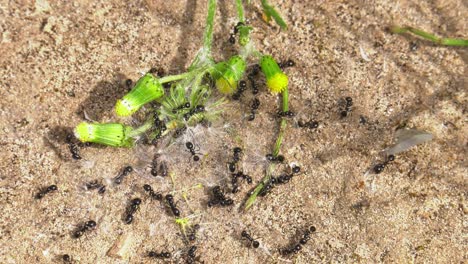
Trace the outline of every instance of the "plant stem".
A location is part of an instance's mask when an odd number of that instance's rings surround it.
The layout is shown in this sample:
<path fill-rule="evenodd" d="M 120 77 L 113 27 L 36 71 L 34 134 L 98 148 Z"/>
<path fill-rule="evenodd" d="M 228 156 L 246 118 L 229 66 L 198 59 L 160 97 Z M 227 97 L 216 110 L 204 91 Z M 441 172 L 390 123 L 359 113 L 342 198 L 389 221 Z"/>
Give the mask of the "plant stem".
<path fill-rule="evenodd" d="M 236 0 L 237 11 L 239 20 L 239 22 L 245 23 L 244 9 L 243 7 L 242 0 Z"/>
<path fill-rule="evenodd" d="M 286 24 L 279 13 L 269 4 L 267 0 L 261 0 L 262 5 L 264 13 L 264 15 L 268 18 L 268 22 L 272 16 L 273 18 L 278 25 L 284 30 L 287 29 L 287 25 Z"/>
<path fill-rule="evenodd" d="M 144 123 L 144 124 L 137 128 L 132 130 L 132 131 L 125 136 L 128 138 L 132 138 L 144 133 L 150 129 L 153 125 L 153 121 L 151 118 Z"/>
<path fill-rule="evenodd" d="M 208 5 L 208 9 L 206 21 L 206 25 L 203 40 L 203 48 L 199 51 L 189 67 L 189 71 L 194 69 L 203 65 L 209 64 L 212 60 L 211 49 L 213 37 L 214 20 L 216 11 L 217 0 L 209 0 Z"/>
<path fill-rule="evenodd" d="M 441 38 L 433 34 L 426 32 L 422 30 L 411 27 L 401 27 L 395 26 L 390 29 L 391 33 L 402 34 L 409 32 L 428 40 L 435 43 L 440 45 L 451 46 L 468 46 L 468 40 L 464 39 L 448 38 Z"/>
<path fill-rule="evenodd" d="M 211 54 L 211 49 L 213 37 L 213 35 L 214 19 L 216 11 L 217 0 L 209 0 L 208 7 L 208 12 L 206 22 L 206 26 L 204 36 L 204 43 L 203 48 L 207 54 Z"/>
<path fill-rule="evenodd" d="M 186 72 L 181 74 L 175 75 L 165 76 L 159 79 L 159 81 L 161 84 L 174 81 L 184 79 L 194 73 L 191 72 Z"/>
<path fill-rule="evenodd" d="M 267 169 L 265 177 L 264 176 L 262 180 L 256 187 L 245 203 L 245 210 L 248 210 L 255 202 L 258 195 L 266 184 L 271 180 L 272 174 L 275 169 L 275 164 L 270 164 Z M 273 157 L 277 157 L 280 151 L 280 150 L 286 129 L 287 123 L 287 119 L 283 117 L 280 124 L 280 131 L 277 138 L 273 152 Z M 285 112 L 289 110 L 289 99 L 288 101 L 289 95 L 287 87 L 282 93 L 282 111 Z"/>

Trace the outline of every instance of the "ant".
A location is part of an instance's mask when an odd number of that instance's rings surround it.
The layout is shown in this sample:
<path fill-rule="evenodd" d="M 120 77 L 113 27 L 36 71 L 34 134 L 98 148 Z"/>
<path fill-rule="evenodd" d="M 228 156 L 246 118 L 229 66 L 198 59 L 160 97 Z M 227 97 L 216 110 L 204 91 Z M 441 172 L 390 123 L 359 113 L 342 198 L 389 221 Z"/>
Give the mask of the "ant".
<path fill-rule="evenodd" d="M 39 192 L 39 193 L 36 194 L 35 198 L 37 199 L 41 199 L 47 194 L 53 192 L 58 190 L 56 189 L 58 189 L 56 185 L 51 185 L 46 188 L 41 189 Z"/>
<path fill-rule="evenodd" d="M 196 255 L 195 253 L 197 249 L 197 246 L 192 246 L 188 251 L 187 255 L 188 255 L 187 263 L 194 263 L 195 261 Z"/>
<path fill-rule="evenodd" d="M 148 184 L 144 184 L 144 186 L 143 187 L 146 192 L 150 195 L 152 199 L 160 201 L 162 201 L 162 197 L 163 198 L 161 193 L 158 193 L 154 192 L 153 188 Z"/>
<path fill-rule="evenodd" d="M 305 122 L 301 120 L 299 121 L 298 122 L 298 126 L 302 128 L 305 128 L 314 129 L 318 128 L 319 124 L 317 121 L 313 120 L 314 121 L 309 121 Z"/>
<path fill-rule="evenodd" d="M 260 245 L 260 243 L 256 240 L 252 238 L 248 232 L 244 230 L 243 232 L 242 230 L 241 237 L 247 239 L 253 247 L 254 248 L 258 248 Z"/>
<path fill-rule="evenodd" d="M 223 192 L 220 187 L 221 186 L 215 186 L 212 190 L 213 195 L 213 199 L 211 199 L 208 203 L 208 207 L 211 207 L 219 204 L 220 205 L 224 207 L 233 205 L 234 201 L 230 198 L 226 198 L 225 194 Z"/>
<path fill-rule="evenodd" d="M 275 162 L 282 163 L 285 159 L 286 158 L 282 155 L 279 155 L 275 156 L 272 154 L 267 154 L 266 157 L 267 160 L 271 162 Z"/>
<path fill-rule="evenodd" d="M 149 73 L 154 74 L 152 75 L 156 74 L 158 77 L 162 77 L 165 73 L 163 69 L 161 68 L 152 67 L 148 72 Z"/>
<path fill-rule="evenodd" d="M 133 170 L 133 167 L 131 166 L 125 166 L 121 174 L 114 178 L 115 185 L 116 184 L 121 184 L 121 183 L 123 180 L 123 178 L 130 174 Z"/>
<path fill-rule="evenodd" d="M 97 189 L 99 194 L 103 194 L 106 190 L 106 186 L 101 183 L 100 183 L 96 180 L 95 180 L 88 183 L 86 183 L 86 187 L 88 191 L 89 190 Z"/>
<path fill-rule="evenodd" d="M 233 33 L 231 33 L 229 38 L 229 42 L 234 45 L 236 41 L 235 37 L 236 35 L 237 33 L 238 35 L 239 29 L 240 27 L 246 25 L 242 22 L 238 22 L 238 23 L 233 29 Z"/>
<path fill-rule="evenodd" d="M 185 114 L 184 115 L 184 120 L 186 120 L 186 121 L 190 119 L 190 117 L 198 113 L 204 112 L 205 111 L 205 107 L 202 105 L 197 105 L 196 107 L 189 112 Z"/>
<path fill-rule="evenodd" d="M 69 149 L 72 155 L 72 158 L 76 160 L 82 159 L 79 153 L 79 150 L 78 145 L 73 142 L 73 140 L 74 136 L 72 134 L 68 134 L 66 140 L 67 144 L 68 142 Z"/>
<path fill-rule="evenodd" d="M 291 111 L 277 111 L 276 115 L 278 118 L 289 117 L 294 117 L 295 115 L 295 113 Z"/>
<path fill-rule="evenodd" d="M 353 101 L 351 97 L 345 97 L 345 107 L 340 113 L 341 117 L 344 118 L 348 116 L 349 112 L 351 112 L 351 106 L 353 105 Z"/>
<path fill-rule="evenodd" d="M 96 225 L 97 225 L 95 221 L 93 220 L 88 220 L 90 221 L 85 222 L 83 226 L 82 226 L 73 233 L 73 237 L 76 238 L 77 238 L 81 237 L 84 233 L 84 232 L 95 229 Z"/>
<path fill-rule="evenodd" d="M 199 228 L 200 230 L 200 226 L 199 224 L 195 224 L 191 229 L 191 231 L 189 235 L 188 236 L 188 240 L 191 241 L 195 241 L 196 239 L 196 234 L 198 230 Z"/>
<path fill-rule="evenodd" d="M 156 258 L 165 259 L 171 258 L 171 253 L 163 251 L 159 253 L 158 253 L 154 251 L 150 251 L 149 253 L 148 251 L 148 257 L 152 258 Z"/>
<path fill-rule="evenodd" d="M 178 107 L 173 109 L 172 112 L 174 114 L 178 113 L 177 112 L 177 111 L 190 108 L 191 106 L 189 102 L 185 103 Z"/>
<path fill-rule="evenodd" d="M 235 147 L 233 150 L 233 161 L 228 163 L 228 168 L 230 172 L 234 173 L 236 169 L 236 165 L 240 160 L 240 156 L 242 153 L 242 149 L 239 147 Z"/>
<path fill-rule="evenodd" d="M 298 244 L 297 243 L 294 247 L 280 250 L 280 253 L 283 255 L 288 255 L 293 253 L 295 254 L 299 252 L 302 248 L 303 245 L 308 244 L 306 243 L 310 240 L 310 236 L 312 232 L 313 234 L 316 230 L 315 226 L 311 226 L 310 228 L 305 231 L 303 235 Z"/>
<path fill-rule="evenodd" d="M 255 81 L 255 77 L 257 76 L 260 71 L 260 66 L 257 64 L 256 64 L 252 67 L 252 71 L 248 74 L 248 79 L 250 82 L 252 89 L 252 94 L 257 95 L 259 91 L 258 86 Z"/>
<path fill-rule="evenodd" d="M 252 100 L 251 107 L 251 112 L 249 116 L 248 121 L 253 121 L 255 118 L 256 112 L 258 109 L 260 105 L 260 102 L 258 98 L 256 97 Z"/>
<path fill-rule="evenodd" d="M 241 80 L 240 82 L 239 80 L 239 87 L 235 94 L 234 93 L 232 97 L 233 99 L 234 100 L 239 100 L 243 93 L 247 88 L 247 84 L 245 80 Z"/>
<path fill-rule="evenodd" d="M 131 224 L 133 221 L 133 215 L 138 209 L 141 203 L 141 199 L 139 198 L 134 198 L 133 200 L 132 198 L 130 205 L 127 209 L 126 216 L 124 220 L 125 223 L 127 224 Z"/>
<path fill-rule="evenodd" d="M 157 176 L 166 177 L 168 174 L 167 164 L 164 161 L 159 164 L 159 171 L 158 169 L 158 165 L 157 161 L 158 155 L 156 155 L 153 160 L 152 163 L 151 170 L 150 174 L 156 177 Z"/>
<path fill-rule="evenodd" d="M 379 174 L 383 171 L 388 163 L 393 161 L 395 160 L 395 156 L 393 155 L 389 155 L 386 160 L 382 163 L 378 163 L 373 169 L 374 173 Z"/>
<path fill-rule="evenodd" d="M 192 142 L 186 142 L 186 147 L 189 151 L 191 154 L 194 161 L 199 161 L 200 159 L 200 157 L 196 154 L 200 154 L 198 153 L 196 153 L 195 148 Z"/>
<path fill-rule="evenodd" d="M 284 62 L 279 63 L 279 67 L 283 69 L 291 67 L 294 67 L 295 66 L 295 62 L 292 60 L 290 59 Z"/>
<path fill-rule="evenodd" d="M 232 188 L 232 193 L 236 193 L 239 191 L 239 187 L 237 183 L 237 179 L 240 178 L 244 179 L 248 184 L 251 184 L 253 182 L 251 177 L 250 176 L 245 174 L 241 171 L 237 172 L 239 173 L 232 174 L 232 177 L 231 182 L 233 187 Z"/>
<path fill-rule="evenodd" d="M 165 197 L 166 201 L 170 207 L 172 212 L 175 215 L 173 216 L 179 217 L 180 215 L 180 210 L 177 208 L 175 202 L 174 204 L 174 199 L 173 195 L 169 194 L 168 193 Z"/>
<path fill-rule="evenodd" d="M 63 262 L 69 263 L 70 261 L 71 263 L 71 259 L 70 255 L 66 254 L 62 255 L 62 258 Z"/>

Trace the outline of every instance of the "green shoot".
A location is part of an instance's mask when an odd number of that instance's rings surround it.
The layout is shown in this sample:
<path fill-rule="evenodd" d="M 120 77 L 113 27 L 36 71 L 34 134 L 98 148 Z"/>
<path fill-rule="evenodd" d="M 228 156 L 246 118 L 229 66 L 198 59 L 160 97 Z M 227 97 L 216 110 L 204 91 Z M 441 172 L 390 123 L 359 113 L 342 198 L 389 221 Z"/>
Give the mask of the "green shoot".
<path fill-rule="evenodd" d="M 287 28 L 287 26 L 285 22 L 282 18 L 280 14 L 276 11 L 274 7 L 271 6 L 268 2 L 268 0 L 263 0 L 261 1 L 263 9 L 263 13 L 265 17 L 265 19 L 268 23 L 271 19 L 272 16 L 273 18 L 277 24 L 282 28 L 280 29 L 286 30 Z"/>
<path fill-rule="evenodd" d="M 468 41 L 467 39 L 445 38 L 441 38 L 433 34 L 426 32 L 422 30 L 411 27 L 402 27 L 394 26 L 390 28 L 390 32 L 397 34 L 403 34 L 409 32 L 413 34 L 421 37 L 432 42 L 440 45 L 449 46 L 460 46 L 464 47 L 468 46 Z"/>
<path fill-rule="evenodd" d="M 271 163 L 270 164 L 267 169 L 266 174 L 260 183 L 256 187 L 250 195 L 246 201 L 244 209 L 247 210 L 254 204 L 258 196 L 264 187 L 270 180 L 273 173 L 275 169 L 275 164 Z M 278 156 L 286 130 L 287 122 L 286 118 L 282 117 L 280 125 L 280 129 L 273 151 L 273 156 L 276 157 Z M 282 111 L 284 112 L 289 111 L 289 95 L 287 87 L 282 93 Z"/>

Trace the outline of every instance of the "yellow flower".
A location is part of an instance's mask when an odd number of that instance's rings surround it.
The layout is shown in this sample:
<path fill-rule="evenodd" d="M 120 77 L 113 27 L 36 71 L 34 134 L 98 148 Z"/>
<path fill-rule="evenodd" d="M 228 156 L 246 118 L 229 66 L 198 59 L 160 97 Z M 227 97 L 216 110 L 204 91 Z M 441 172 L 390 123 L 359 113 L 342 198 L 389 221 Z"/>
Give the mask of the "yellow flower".
<path fill-rule="evenodd" d="M 285 74 L 283 72 L 276 61 L 270 55 L 266 55 L 261 58 L 260 63 L 261 68 L 263 73 L 265 74 L 267 86 L 272 93 L 281 93 L 288 85 L 288 76 Z"/>
<path fill-rule="evenodd" d="M 213 76 L 214 77 L 216 86 L 219 91 L 224 94 L 233 94 L 237 89 L 237 83 L 242 77 L 245 71 L 246 65 L 245 61 L 239 56 L 237 55 L 230 58 L 229 61 L 219 63 L 215 66 Z"/>

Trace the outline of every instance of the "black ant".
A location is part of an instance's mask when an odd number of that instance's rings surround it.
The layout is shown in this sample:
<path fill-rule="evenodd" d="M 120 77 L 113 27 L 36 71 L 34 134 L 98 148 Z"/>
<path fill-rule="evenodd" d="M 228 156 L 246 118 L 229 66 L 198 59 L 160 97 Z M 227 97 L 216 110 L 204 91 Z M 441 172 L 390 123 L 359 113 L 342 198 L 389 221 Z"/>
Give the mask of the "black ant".
<path fill-rule="evenodd" d="M 240 80 L 238 86 L 239 86 L 238 90 L 234 93 L 232 97 L 234 101 L 235 100 L 239 100 L 243 93 L 247 89 L 247 85 L 246 81 L 242 80 Z"/>
<path fill-rule="evenodd" d="M 180 210 L 177 208 L 175 202 L 174 204 L 174 199 L 173 195 L 169 194 L 168 193 L 165 197 L 166 201 L 171 209 L 171 210 L 174 215 L 174 216 L 179 217 L 180 215 Z"/>
<path fill-rule="evenodd" d="M 196 239 L 196 234 L 198 230 L 200 227 L 200 225 L 199 224 L 195 224 L 191 229 L 191 231 L 189 235 L 188 236 L 188 240 L 191 241 L 195 241 Z"/>
<path fill-rule="evenodd" d="M 195 253 L 197 249 L 197 246 L 192 246 L 188 251 L 187 255 L 188 255 L 187 263 L 194 263 L 195 261 L 196 255 Z"/>
<path fill-rule="evenodd" d="M 123 178 L 130 174 L 133 170 L 132 166 L 125 166 L 121 174 L 114 178 L 114 183 L 117 184 L 121 184 L 121 183 L 123 180 Z"/>
<path fill-rule="evenodd" d="M 173 109 L 172 112 L 174 114 L 178 113 L 177 112 L 177 111 L 190 108 L 191 106 L 189 102 L 185 103 L 178 107 Z"/>
<path fill-rule="evenodd" d="M 248 184 L 251 184 L 253 182 L 251 177 L 250 176 L 245 174 L 241 171 L 238 172 L 233 174 L 232 175 L 232 180 L 231 178 L 232 188 L 232 193 L 236 193 L 239 191 L 239 187 L 238 184 L 237 179 L 240 178 L 244 179 Z"/>
<path fill-rule="evenodd" d="M 240 160 L 240 156 L 242 153 L 242 149 L 239 147 L 235 147 L 233 150 L 233 161 L 228 163 L 228 167 L 229 171 L 233 173 L 236 169 L 236 165 Z"/>
<path fill-rule="evenodd" d="M 97 225 L 95 221 L 94 220 L 90 220 L 86 222 L 85 222 L 83 226 L 82 226 L 73 233 L 73 237 L 76 238 L 82 237 L 81 236 L 85 233 L 83 232 L 89 231 L 95 229 L 96 225 Z"/>
<path fill-rule="evenodd" d="M 255 97 L 252 101 L 251 106 L 251 112 L 248 119 L 249 121 L 253 121 L 255 118 L 256 112 L 258 109 L 260 105 L 260 103 L 259 99 Z"/>
<path fill-rule="evenodd" d="M 294 67 L 295 66 L 295 62 L 292 60 L 290 59 L 284 62 L 279 63 L 279 67 L 283 69 L 291 67 Z"/>
<path fill-rule="evenodd" d="M 165 259 L 171 258 L 171 253 L 163 251 L 159 253 L 158 253 L 154 251 L 150 251 L 149 253 L 148 251 L 148 257 L 152 258 L 156 258 Z"/>
<path fill-rule="evenodd" d="M 82 159 L 79 153 L 79 149 L 77 144 L 73 142 L 73 137 L 75 137 L 71 134 L 69 134 L 68 136 L 67 134 L 66 142 L 68 143 L 69 149 L 72 155 L 72 158 L 76 160 Z"/>
<path fill-rule="evenodd" d="M 195 148 L 192 142 L 186 142 L 186 147 L 189 151 L 191 154 L 194 161 L 199 161 L 200 159 L 200 157 L 196 154 L 200 154 L 198 153 L 196 153 Z"/>
<path fill-rule="evenodd" d="M 138 209 L 141 203 L 141 199 L 139 198 L 134 198 L 133 200 L 132 198 L 130 205 L 127 209 L 125 219 L 124 217 L 124 221 L 126 224 L 130 224 L 132 223 L 134 218 L 133 217 L 134 214 Z"/>
<path fill-rule="evenodd" d="M 69 263 L 70 261 L 71 263 L 71 259 L 70 255 L 66 254 L 62 255 L 62 258 L 63 262 Z"/>
<path fill-rule="evenodd" d="M 221 186 L 216 186 L 212 189 L 213 197 L 208 203 L 208 207 L 211 207 L 219 204 L 220 205 L 224 207 L 233 205 L 234 201 L 230 198 L 226 198 L 226 197 L 220 187 Z"/>
<path fill-rule="evenodd" d="M 158 68 L 152 67 L 148 72 L 154 75 L 154 74 L 158 76 L 158 77 L 162 77 L 165 74 L 164 69 L 160 68 Z"/>
<path fill-rule="evenodd" d="M 257 76 L 260 71 L 260 66 L 257 64 L 256 64 L 252 67 L 252 71 L 248 74 L 248 78 L 250 82 L 252 90 L 252 92 L 255 96 L 259 91 L 258 86 L 255 81 L 255 77 Z"/>
<path fill-rule="evenodd" d="M 298 244 L 297 243 L 294 247 L 280 250 L 280 253 L 283 255 L 288 255 L 293 253 L 295 254 L 299 252 L 302 248 L 303 245 L 308 244 L 306 243 L 310 240 L 310 236 L 312 232 L 313 234 L 316 230 L 315 226 L 311 226 L 308 230 L 305 231 L 303 235 Z"/>
<path fill-rule="evenodd" d="M 389 155 L 385 161 L 385 162 L 375 165 L 373 169 L 374 173 L 379 174 L 383 171 L 388 163 L 393 161 L 395 160 L 395 156 L 393 155 Z"/>
<path fill-rule="evenodd" d="M 258 248 L 260 245 L 260 243 L 256 240 L 252 238 L 248 232 L 244 230 L 243 232 L 242 230 L 241 237 L 247 239 L 249 241 L 253 248 Z"/>
<path fill-rule="evenodd" d="M 163 160 L 159 165 L 159 169 L 158 167 L 157 158 L 158 160 L 158 155 L 156 155 L 153 160 L 152 163 L 151 170 L 150 174 L 156 177 L 157 176 L 166 177 L 168 174 L 168 170 L 167 165 Z"/>
<path fill-rule="evenodd" d="M 184 115 L 184 120 L 186 120 L 186 121 L 190 119 L 190 117 L 198 113 L 204 112 L 205 111 L 205 107 L 202 105 L 197 105 L 196 107 L 189 112 L 185 114 Z"/>
<path fill-rule="evenodd" d="M 314 121 L 309 121 L 305 122 L 301 120 L 299 121 L 298 122 L 298 126 L 302 128 L 305 128 L 314 129 L 318 128 L 319 124 L 317 121 L 313 120 Z"/>
<path fill-rule="evenodd" d="M 56 189 L 58 189 L 56 185 L 51 185 L 46 188 L 41 189 L 39 192 L 39 193 L 36 194 L 35 198 L 37 199 L 41 199 L 47 194 L 53 192 L 58 190 Z"/>
<path fill-rule="evenodd" d="M 86 183 L 86 187 L 88 191 L 89 190 L 97 189 L 99 194 L 101 194 L 105 193 L 106 189 L 106 186 L 101 183 L 100 183 L 96 180 Z"/>
<path fill-rule="evenodd" d="M 230 34 L 229 41 L 231 44 L 235 44 L 236 40 L 235 38 L 235 34 Z"/>
<path fill-rule="evenodd" d="M 282 155 L 279 155 L 275 156 L 272 154 L 267 154 L 266 157 L 267 160 L 271 162 L 275 162 L 282 163 L 285 159 L 286 158 Z"/>
<path fill-rule="evenodd" d="M 238 35 L 239 29 L 240 27 L 246 25 L 242 22 L 238 22 L 238 23 L 233 29 L 233 33 L 230 34 L 229 41 L 231 44 L 235 44 L 236 40 L 235 37 L 237 33 Z"/>
<path fill-rule="evenodd" d="M 125 82 L 125 85 L 128 91 L 129 89 L 129 92 L 132 88 L 133 82 L 131 79 L 127 79 Z"/>
<path fill-rule="evenodd" d="M 145 191 L 149 194 L 151 198 L 155 200 L 162 201 L 163 196 L 161 195 L 163 194 L 154 192 L 153 188 L 148 184 L 144 184 L 143 188 L 144 188 Z"/>
<path fill-rule="evenodd" d="M 340 113 L 341 117 L 343 118 L 347 117 L 349 113 L 351 110 L 351 106 L 353 105 L 353 101 L 351 97 L 345 97 L 345 107 Z"/>
<path fill-rule="evenodd" d="M 289 117 L 294 117 L 295 115 L 295 113 L 291 111 L 277 111 L 276 115 L 278 118 Z"/>

